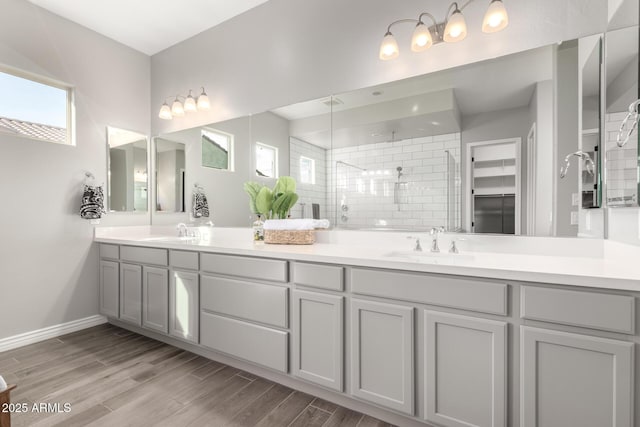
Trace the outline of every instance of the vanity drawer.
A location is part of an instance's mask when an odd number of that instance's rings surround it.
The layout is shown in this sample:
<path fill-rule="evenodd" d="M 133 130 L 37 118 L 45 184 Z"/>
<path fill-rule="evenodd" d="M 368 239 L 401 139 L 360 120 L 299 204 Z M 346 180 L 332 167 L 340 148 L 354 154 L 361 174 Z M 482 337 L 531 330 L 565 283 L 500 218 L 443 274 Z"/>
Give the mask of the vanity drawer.
<path fill-rule="evenodd" d="M 185 251 L 171 250 L 169 253 L 169 263 L 172 268 L 184 269 L 191 270 L 198 270 L 199 266 L 198 253 L 196 252 Z"/>
<path fill-rule="evenodd" d="M 161 266 L 168 266 L 168 251 L 165 249 L 148 248 L 129 246 L 121 246 L 120 251 L 121 259 L 125 261 L 143 264 L 149 264 Z"/>
<path fill-rule="evenodd" d="M 201 344 L 212 349 L 282 372 L 288 372 L 288 333 L 208 313 L 201 312 L 200 339 Z"/>
<path fill-rule="evenodd" d="M 293 266 L 293 280 L 295 284 L 337 291 L 344 291 L 344 270 L 342 267 L 308 263 L 295 262 Z"/>
<path fill-rule="evenodd" d="M 288 327 L 288 288 L 280 286 L 246 282 L 232 279 L 202 275 L 200 292 L 201 298 L 201 309 L 248 320 L 284 328 Z"/>
<path fill-rule="evenodd" d="M 119 259 L 119 247 L 118 245 L 106 244 L 101 243 L 99 246 L 99 250 L 100 258 L 115 259 L 115 260 Z"/>
<path fill-rule="evenodd" d="M 508 314 L 507 300 L 508 290 L 507 284 L 477 280 L 463 279 L 435 275 L 415 273 L 401 273 L 381 270 L 353 268 L 351 272 L 351 284 L 353 293 L 395 299 L 493 314 L 504 315 Z"/>
<path fill-rule="evenodd" d="M 630 296 L 618 295 L 530 286 L 523 286 L 521 290 L 521 318 L 526 319 L 550 322 L 628 334 L 635 334 L 635 299 Z"/>
<path fill-rule="evenodd" d="M 201 269 L 206 272 L 272 281 L 283 282 L 287 282 L 288 278 L 287 271 L 287 261 L 237 256 L 214 254 L 203 254 L 201 256 Z"/>

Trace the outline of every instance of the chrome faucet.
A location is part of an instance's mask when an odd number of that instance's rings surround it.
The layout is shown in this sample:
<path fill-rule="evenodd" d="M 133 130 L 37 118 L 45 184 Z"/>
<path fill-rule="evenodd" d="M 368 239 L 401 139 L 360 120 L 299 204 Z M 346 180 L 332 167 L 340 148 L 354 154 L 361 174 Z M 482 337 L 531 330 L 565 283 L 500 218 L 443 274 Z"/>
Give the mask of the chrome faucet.
<path fill-rule="evenodd" d="M 441 233 L 445 231 L 444 227 L 435 227 L 430 230 L 430 233 L 432 237 L 432 243 L 430 251 L 434 253 L 439 253 L 440 251 L 438 244 L 438 239 L 439 233 Z"/>
<path fill-rule="evenodd" d="M 176 228 L 178 232 L 178 237 L 186 237 L 188 232 L 188 231 L 187 227 L 185 223 L 179 223 L 176 227 Z"/>

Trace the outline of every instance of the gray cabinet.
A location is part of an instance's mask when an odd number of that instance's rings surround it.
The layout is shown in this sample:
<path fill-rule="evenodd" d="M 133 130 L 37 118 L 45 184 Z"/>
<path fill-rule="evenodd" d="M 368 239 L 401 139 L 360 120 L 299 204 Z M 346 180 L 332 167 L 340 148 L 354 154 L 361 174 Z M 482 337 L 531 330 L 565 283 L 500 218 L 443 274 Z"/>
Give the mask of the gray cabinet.
<path fill-rule="evenodd" d="M 411 415 L 414 415 L 414 381 L 413 308 L 401 305 L 382 303 L 356 299 L 351 299 L 351 394 L 355 397 Z"/>
<path fill-rule="evenodd" d="M 176 337 L 195 343 L 199 341 L 198 321 L 199 315 L 199 275 L 195 272 L 186 272 L 171 270 L 169 294 L 169 334 Z"/>
<path fill-rule="evenodd" d="M 100 313 L 106 316 L 117 318 L 119 313 L 119 262 L 101 260 L 99 267 L 99 289 Z"/>
<path fill-rule="evenodd" d="M 164 333 L 168 333 L 169 314 L 169 294 L 168 273 L 167 269 L 143 266 L 142 293 L 142 326 L 149 329 Z"/>
<path fill-rule="evenodd" d="M 633 373 L 633 343 L 584 335 L 554 331 L 522 326 L 521 331 L 521 427 L 545 427 L 568 426 L 595 427 L 632 427 L 634 378 Z"/>
<path fill-rule="evenodd" d="M 294 375 L 314 383 L 339 391 L 343 391 L 343 303 L 344 297 L 296 290 L 293 294 L 294 303 L 293 342 L 293 371 Z"/>
<path fill-rule="evenodd" d="M 424 343 L 425 371 L 425 417 L 427 421 L 448 427 L 506 427 L 507 389 L 507 349 L 506 345 L 507 323 L 430 311 L 424 311 L 425 339 Z"/>
<path fill-rule="evenodd" d="M 142 266 L 124 263 L 120 263 L 120 319 L 138 325 L 142 325 Z"/>

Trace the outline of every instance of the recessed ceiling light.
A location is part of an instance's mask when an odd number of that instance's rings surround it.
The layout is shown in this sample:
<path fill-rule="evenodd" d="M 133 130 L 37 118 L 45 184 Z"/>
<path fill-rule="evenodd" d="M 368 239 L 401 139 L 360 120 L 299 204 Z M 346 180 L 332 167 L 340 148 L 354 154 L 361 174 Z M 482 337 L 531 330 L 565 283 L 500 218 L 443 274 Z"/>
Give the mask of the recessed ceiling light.
<path fill-rule="evenodd" d="M 431 124 L 435 126 L 441 125 L 440 124 L 440 122 L 436 121 L 432 121 Z"/>

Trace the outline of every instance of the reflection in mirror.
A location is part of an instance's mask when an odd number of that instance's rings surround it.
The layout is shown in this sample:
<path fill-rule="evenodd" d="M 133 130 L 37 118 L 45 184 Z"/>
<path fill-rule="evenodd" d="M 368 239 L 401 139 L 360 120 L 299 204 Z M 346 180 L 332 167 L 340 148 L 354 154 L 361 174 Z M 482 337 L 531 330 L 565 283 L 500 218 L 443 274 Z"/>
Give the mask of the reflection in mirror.
<path fill-rule="evenodd" d="M 640 98 L 638 83 L 639 74 L 638 65 L 639 30 L 638 23 L 638 0 L 628 0 L 620 3 L 619 8 L 614 14 L 605 37 L 606 43 L 606 101 L 605 128 L 606 132 L 607 206 L 612 207 L 638 206 L 639 176 L 639 143 L 637 130 L 631 134 L 628 142 L 622 147 L 617 146 L 617 138 L 619 129 L 628 112 L 629 106 Z"/>
<path fill-rule="evenodd" d="M 328 207 L 329 203 L 328 180 L 329 155 L 331 151 L 331 112 L 332 102 L 331 98 L 325 98 L 282 107 L 269 112 L 285 124 L 287 146 L 289 155 L 286 161 L 289 168 L 289 173 L 297 182 L 298 203 L 291 209 L 291 218 L 302 218 L 329 219 L 334 225 L 334 218 L 329 215 Z"/>
<path fill-rule="evenodd" d="M 175 142 L 158 137 L 154 139 L 155 149 L 155 181 L 156 197 L 155 204 L 157 212 L 185 212 L 186 208 L 186 202 L 185 198 L 186 188 L 186 170 L 185 147 L 185 143 Z"/>
<path fill-rule="evenodd" d="M 148 184 L 147 151 L 148 140 L 146 136 L 139 133 L 112 127 L 107 127 L 108 161 L 108 187 L 107 191 L 108 209 L 113 212 L 143 212 L 148 210 Z"/>
<path fill-rule="evenodd" d="M 582 162 L 580 181 L 581 191 L 580 201 L 582 208 L 586 209 L 600 206 L 601 194 L 601 176 L 593 165 L 600 164 L 601 124 L 600 91 L 602 76 L 602 55 L 603 46 L 601 34 L 579 39 L 579 59 L 582 84 L 581 85 L 581 143 L 579 152 L 573 154 L 575 163 Z M 568 158 L 565 162 L 568 168 L 570 160 Z"/>
<path fill-rule="evenodd" d="M 162 156 L 163 147 L 175 153 L 176 160 L 166 167 L 167 187 L 162 182 L 162 165 L 158 166 L 155 205 L 158 210 L 170 212 L 185 212 L 185 217 L 178 220 L 183 222 L 204 223 L 211 221 L 217 226 L 249 226 L 252 221 L 243 187 L 243 183 L 254 178 L 255 171 L 251 165 L 251 120 L 248 116 L 203 126 L 174 132 L 159 136 L 156 141 L 160 143 L 157 155 Z M 194 211 L 194 200 L 198 187 L 206 197 L 209 217 L 198 217 L 204 210 Z M 160 216 L 153 216 L 154 223 L 172 220 L 175 224 L 176 218 L 165 219 Z M 183 152 L 184 163 L 179 164 L 179 152 Z"/>
<path fill-rule="evenodd" d="M 553 165 L 580 148 L 578 109 L 579 42 L 569 41 L 465 66 L 280 108 L 272 111 L 289 122 L 291 174 L 301 183 L 301 202 L 298 215 L 313 216 L 308 203 L 320 206 L 320 215 L 328 217 L 340 228 L 385 230 L 426 230 L 443 226 L 450 231 L 511 234 L 578 236 L 579 176 L 589 163 L 577 161 L 563 181 Z M 602 237 L 601 215 L 581 235 Z M 596 84 L 588 94 L 598 102 L 599 89 L 596 69 Z M 554 103 L 557 96 L 558 116 Z"/>
<path fill-rule="evenodd" d="M 583 41 L 574 40 L 426 75 L 275 109 L 271 112 L 288 121 L 290 148 L 290 169 L 300 186 L 301 199 L 295 215 L 314 216 L 313 205 L 340 228 L 384 230 L 428 230 L 443 226 L 450 231 L 485 233 L 603 237 L 603 218 L 597 197 L 600 163 L 596 155 L 599 142 L 598 108 L 600 93 L 600 35 L 596 35 L 586 58 Z M 579 107 L 580 103 L 579 77 L 583 75 L 583 128 L 594 134 L 580 138 Z M 566 155 L 571 155 L 573 165 L 561 180 L 559 170 Z M 577 155 L 582 146 L 589 157 Z"/>

